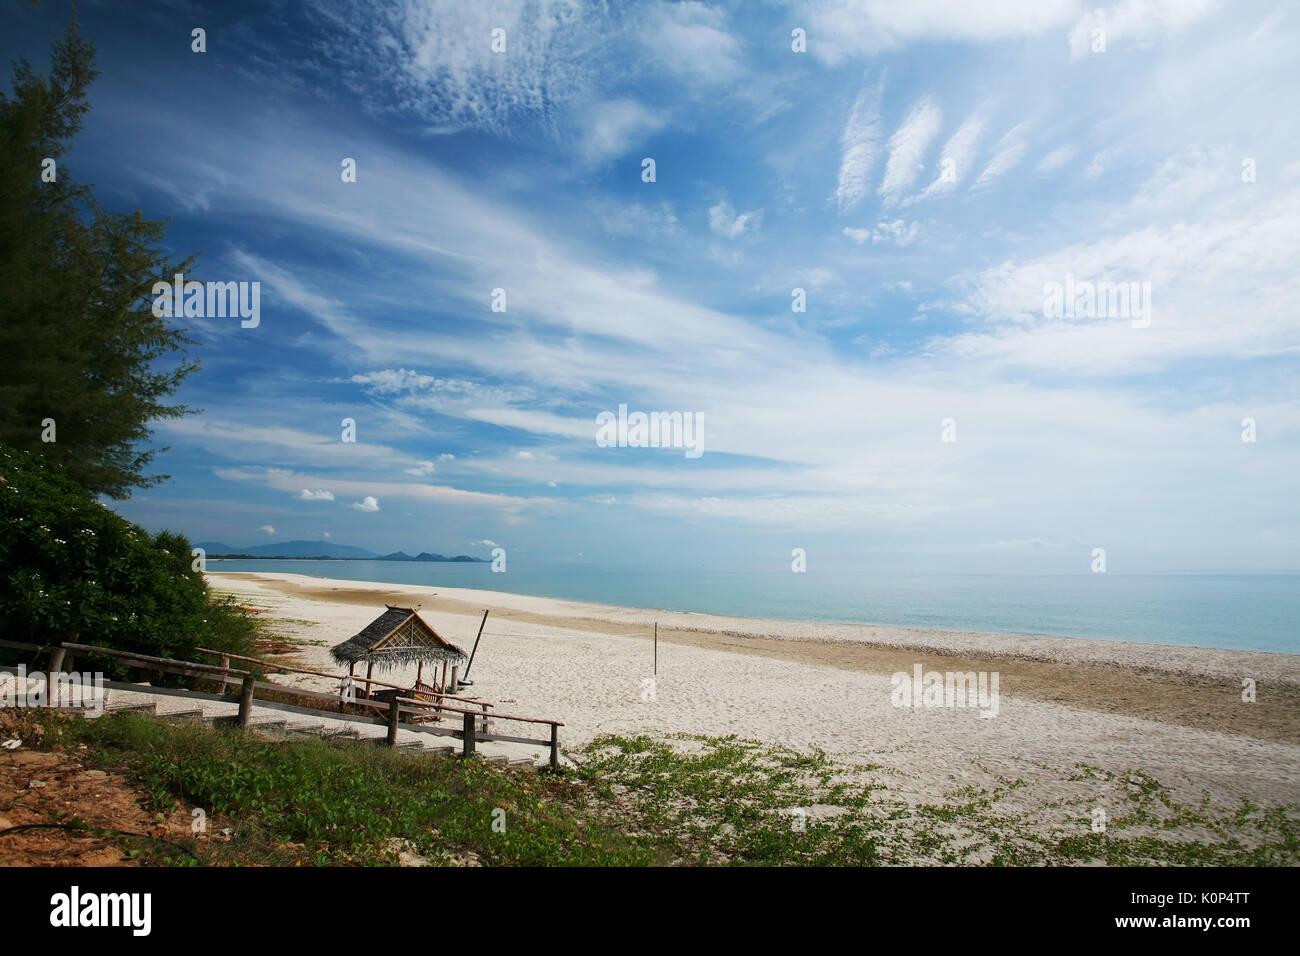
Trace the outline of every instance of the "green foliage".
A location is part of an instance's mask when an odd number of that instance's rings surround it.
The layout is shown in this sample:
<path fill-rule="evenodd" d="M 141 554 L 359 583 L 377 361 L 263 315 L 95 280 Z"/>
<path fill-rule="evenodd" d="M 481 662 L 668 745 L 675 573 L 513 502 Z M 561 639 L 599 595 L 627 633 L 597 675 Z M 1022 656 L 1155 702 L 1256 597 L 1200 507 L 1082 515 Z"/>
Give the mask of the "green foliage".
<path fill-rule="evenodd" d="M 484 763 L 401 753 L 384 748 L 312 740 L 269 742 L 235 731 L 214 731 L 198 726 L 172 725 L 128 713 L 75 721 L 37 714 L 48 725 L 41 737 L 44 746 L 86 743 L 107 766 L 124 763 L 142 780 L 159 811 L 205 809 L 211 830 L 230 827 L 231 841 L 193 841 L 189 848 L 205 864 L 396 864 L 398 845 L 432 864 L 471 861 L 492 865 L 638 865 L 660 861 L 652 847 L 598 821 L 581 790 L 562 780 L 534 774 L 505 772 Z M 493 829 L 493 812 L 503 810 L 504 830 Z"/>
<path fill-rule="evenodd" d="M 0 96 L 0 273 L 0 441 L 62 463 L 75 481 L 94 491 L 119 499 L 165 478 L 143 474 L 157 451 L 142 448 L 150 436 L 149 421 L 186 415 L 190 409 L 165 403 L 197 364 L 184 358 L 188 337 L 152 314 L 152 283 L 188 269 L 191 260 L 175 263 L 159 248 L 167 223 L 102 210 L 87 187 L 74 182 L 61 158 L 89 108 L 86 91 L 95 77 L 93 45 L 79 36 L 74 19 L 64 36 L 52 44 L 49 77 L 35 73 L 24 58 L 13 63 L 12 94 Z M 43 162 L 49 158 L 58 162 L 55 182 L 42 181 Z M 42 441 L 43 421 L 55 420 L 55 442 Z"/>
<path fill-rule="evenodd" d="M 201 573 L 193 569 L 190 544 L 183 536 L 165 531 L 153 536 L 107 509 L 68 476 L 65 469 L 30 454 L 0 445 L 0 633 L 11 639 L 34 642 L 73 641 L 196 661 L 195 646 L 248 654 L 258 633 L 258 623 L 230 600 L 211 600 Z M 106 659 L 101 670 L 114 670 Z"/>
<path fill-rule="evenodd" d="M 1091 833 L 1087 807 L 1063 801 L 1036 808 L 1059 811 L 1046 825 L 1024 801 L 1027 781 L 999 778 L 993 787 L 962 786 L 937 805 L 913 805 L 876 779 L 884 768 L 842 765 L 819 751 L 804 752 L 743 739 L 677 735 L 667 739 L 603 735 L 581 750 L 582 769 L 561 776 L 520 774 L 475 762 L 314 740 L 270 742 L 238 732 L 170 724 L 126 713 L 86 721 L 41 711 L 21 711 L 16 719 L 40 725 L 35 733 L 13 732 L 44 747 L 88 745 L 83 758 L 127 770 L 143 783 L 157 811 L 205 809 L 211 832 L 229 830 L 229 839 L 190 840 L 183 847 L 149 849 L 151 861 L 173 864 L 397 864 L 399 848 L 431 863 L 507 865 L 919 865 L 1293 865 L 1300 860 L 1300 820 L 1294 805 L 1261 808 L 1246 802 L 1229 814 L 1182 806 L 1151 776 L 1080 767 L 1072 778 L 1120 786 L 1127 812 L 1117 811 L 1104 833 Z M 493 813 L 504 810 L 505 830 L 492 828 Z M 793 826 L 795 809 L 806 810 L 802 828 Z"/>

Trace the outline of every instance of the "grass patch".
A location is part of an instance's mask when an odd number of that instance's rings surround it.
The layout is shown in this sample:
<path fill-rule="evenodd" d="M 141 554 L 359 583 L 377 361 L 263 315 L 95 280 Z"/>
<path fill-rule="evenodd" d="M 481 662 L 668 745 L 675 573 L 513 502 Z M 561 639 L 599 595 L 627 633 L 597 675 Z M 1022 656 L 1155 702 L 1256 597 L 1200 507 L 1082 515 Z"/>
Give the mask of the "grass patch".
<path fill-rule="evenodd" d="M 991 787 L 964 786 L 950 791 L 944 803 L 913 805 L 891 793 L 884 767 L 847 767 L 817 750 L 806 753 L 749 740 L 681 735 L 659 738 L 603 735 L 584 749 L 581 776 L 646 834 L 674 848 L 673 855 L 691 862 L 800 865 L 1076 865 L 1103 862 L 1109 865 L 1294 865 L 1300 861 L 1300 816 L 1294 804 L 1264 809 L 1245 802 L 1230 814 L 1210 811 L 1208 797 L 1196 808 L 1180 805 L 1160 782 L 1138 770 L 1123 775 L 1080 764 L 1068 779 L 1085 780 L 1112 794 L 1106 803 L 1117 806 L 1103 832 L 1091 832 L 1090 801 L 1045 803 L 1026 810 L 1022 792 L 1031 789 L 1027 781 L 996 776 Z"/>
<path fill-rule="evenodd" d="M 170 724 L 126 713 L 86 721 L 39 711 L 17 711 L 42 749 L 86 747 L 87 758 L 139 780 L 156 812 L 202 808 L 209 817 L 209 835 L 146 852 L 149 861 L 175 864 L 392 865 L 405 853 L 434 864 L 539 865 L 1080 865 L 1293 865 L 1300 861 L 1300 818 L 1294 805 L 1264 808 L 1246 802 L 1229 813 L 1214 811 L 1208 795 L 1196 806 L 1182 806 L 1160 782 L 1138 770 L 1122 774 L 1080 764 L 1062 777 L 1104 796 L 1110 809 L 1105 832 L 1092 833 L 1088 811 L 1097 798 L 1034 802 L 1028 781 L 1001 777 L 972 761 L 989 783 L 956 787 L 937 804 L 910 804 L 889 787 L 899 771 L 842 764 L 819 750 L 801 751 L 733 737 L 603 735 L 574 754 L 581 766 L 557 775 L 508 772 L 484 763 L 306 739 L 272 742 L 231 730 Z"/>
<path fill-rule="evenodd" d="M 663 861 L 651 841 L 631 839 L 599 822 L 588 804 L 586 787 L 548 775 L 505 772 L 480 762 L 398 753 L 381 747 L 340 745 L 311 739 L 270 742 L 242 733 L 189 725 L 174 725 L 127 713 L 73 721 L 37 711 L 32 718 L 43 725 L 39 737 L 44 748 L 88 746 L 96 763 L 128 772 L 142 783 L 157 811 L 204 809 L 212 839 L 191 839 L 185 847 L 192 860 L 179 853 L 168 862 L 247 865 L 396 864 L 401 849 L 434 864 L 474 862 L 491 865 L 638 865 Z M 228 839 L 215 839 L 222 828 L 231 830 Z"/>

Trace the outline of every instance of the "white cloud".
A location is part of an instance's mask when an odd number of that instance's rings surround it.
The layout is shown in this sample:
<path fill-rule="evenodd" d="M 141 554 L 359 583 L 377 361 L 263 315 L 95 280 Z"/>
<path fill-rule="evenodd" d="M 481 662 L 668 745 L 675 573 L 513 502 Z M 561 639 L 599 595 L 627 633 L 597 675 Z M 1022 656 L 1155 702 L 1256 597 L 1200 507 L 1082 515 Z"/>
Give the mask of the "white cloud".
<path fill-rule="evenodd" d="M 1003 0 L 975 3 L 965 0 L 816 0 L 806 9 L 809 20 L 809 52 L 831 66 L 852 57 L 872 55 L 914 41 L 986 42 L 1034 36 L 1052 28 L 1064 26 L 1079 15 L 1083 5 L 1077 0 Z"/>
<path fill-rule="evenodd" d="M 276 534 L 276 530 L 273 526 L 269 525 L 261 525 L 258 530 L 270 536 L 274 536 Z"/>
<path fill-rule="evenodd" d="M 1085 170 L 1085 177 L 1091 180 L 1099 179 L 1105 172 L 1115 157 L 1120 153 L 1116 147 L 1109 147 L 1096 153 Z"/>
<path fill-rule="evenodd" d="M 349 507 L 364 512 L 372 513 L 380 510 L 379 503 L 377 499 L 373 496 L 365 496 L 361 501 L 354 503 Z"/>
<path fill-rule="evenodd" d="M 710 228 L 715 234 L 732 239 L 738 238 L 747 232 L 755 232 L 760 228 L 762 219 L 762 209 L 737 214 L 733 206 L 725 200 L 721 200 L 707 210 Z"/>
<path fill-rule="evenodd" d="M 303 488 L 298 496 L 299 499 L 307 501 L 334 501 L 334 493 L 324 489 L 311 489 Z"/>
<path fill-rule="evenodd" d="M 859 93 L 841 136 L 841 158 L 836 195 L 837 202 L 841 212 L 852 209 L 865 197 L 869 189 L 869 179 L 877 159 L 881 134 L 880 105 L 883 89 L 878 81 L 874 86 L 866 87 Z"/>
<path fill-rule="evenodd" d="M 1037 165 L 1035 171 L 1041 174 L 1052 172 L 1066 165 L 1076 154 L 1077 150 L 1073 145 L 1067 144 L 1053 150 L 1043 157 Z"/>
<path fill-rule="evenodd" d="M 1161 35 L 1176 32 L 1216 11 L 1220 5 L 1219 0 L 1124 0 L 1108 8 L 1097 8 L 1081 17 L 1067 36 L 1072 60 L 1092 54 L 1093 30 L 1104 30 L 1107 53 L 1117 45 L 1147 45 Z"/>
<path fill-rule="evenodd" d="M 890 221 L 880 221 L 874 229 L 856 228 L 844 228 L 842 233 L 856 243 L 860 245 L 870 240 L 873 244 L 883 242 L 892 242 L 899 246 L 909 246 L 919 235 L 919 223 L 915 221 L 908 223 L 901 218 Z"/>
<path fill-rule="evenodd" d="M 987 125 L 984 110 L 980 109 L 971 115 L 946 142 L 940 157 L 940 168 L 936 177 L 923 192 L 911 198 L 907 202 L 929 199 L 951 191 L 970 174 L 980 139 Z"/>
<path fill-rule="evenodd" d="M 694 81 L 702 81 L 711 85 L 734 79 L 740 70 L 738 41 L 726 30 L 726 11 L 691 0 L 684 2 L 658 3 L 651 9 L 638 33 L 650 62 L 658 66 L 662 65 L 675 74 Z"/>
<path fill-rule="evenodd" d="M 1020 163 L 1027 149 L 1026 134 L 1030 124 L 1026 121 L 1018 124 L 1005 133 L 996 145 L 994 155 L 972 188 L 978 190 L 986 187 Z"/>
<path fill-rule="evenodd" d="M 404 469 L 405 473 L 419 477 L 432 475 L 435 471 L 435 463 L 431 461 L 419 461 L 415 467 Z"/>
<path fill-rule="evenodd" d="M 483 4 L 446 0 L 399 0 L 366 10 L 350 4 L 314 5 L 311 10 L 335 27 L 335 41 L 328 58 L 331 69 L 344 69 L 355 82 L 357 98 L 374 110 L 399 108 L 417 113 L 434 132 L 449 132 L 466 128 L 484 129 L 507 135 L 544 125 L 549 117 L 588 96 L 591 65 L 608 55 L 604 43 L 611 26 L 602 8 L 581 6 L 561 0 Z M 505 53 L 492 50 L 492 30 L 505 30 Z"/>
<path fill-rule="evenodd" d="M 889 141 L 889 156 L 879 192 L 887 204 L 897 201 L 905 190 L 910 187 L 923 168 L 922 161 L 930 143 L 939 131 L 942 115 L 941 110 L 928 95 L 916 103 Z"/>
<path fill-rule="evenodd" d="M 581 131 L 576 145 L 580 154 L 588 163 L 597 164 L 620 156 L 634 149 L 643 150 L 648 148 L 646 140 L 665 125 L 666 117 L 626 98 L 598 103 L 583 109 L 581 115 Z"/>

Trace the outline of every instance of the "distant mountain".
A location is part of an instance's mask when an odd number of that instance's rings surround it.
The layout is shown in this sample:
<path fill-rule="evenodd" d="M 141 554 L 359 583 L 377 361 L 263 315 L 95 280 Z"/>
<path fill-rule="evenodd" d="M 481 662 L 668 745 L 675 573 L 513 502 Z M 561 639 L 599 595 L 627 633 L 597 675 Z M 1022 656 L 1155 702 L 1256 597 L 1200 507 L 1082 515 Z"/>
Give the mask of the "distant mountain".
<path fill-rule="evenodd" d="M 337 544 L 327 541 L 290 541 L 281 543 L 253 545 L 241 548 L 233 547 L 221 542 L 196 542 L 194 546 L 204 549 L 207 557 L 245 557 L 271 559 L 348 559 L 404 561 L 461 562 L 486 562 L 486 559 L 462 555 L 449 558 L 439 554 L 422 552 L 417 556 L 410 556 L 401 551 L 382 556 L 362 548 Z"/>
<path fill-rule="evenodd" d="M 411 556 L 399 551 L 382 557 L 377 560 L 406 561 L 457 562 L 486 562 L 487 559 L 479 558 L 463 555 L 458 555 L 454 557 L 447 557 L 441 554 L 425 552 L 421 552 L 418 556 Z"/>
<path fill-rule="evenodd" d="M 198 542 L 195 546 L 204 548 L 208 556 L 248 556 L 266 558 L 335 558 L 374 559 L 378 557 L 375 553 L 361 548 L 337 544 L 327 541 L 310 541 L 297 540 L 279 543 L 254 545 L 237 548 L 218 542 Z"/>

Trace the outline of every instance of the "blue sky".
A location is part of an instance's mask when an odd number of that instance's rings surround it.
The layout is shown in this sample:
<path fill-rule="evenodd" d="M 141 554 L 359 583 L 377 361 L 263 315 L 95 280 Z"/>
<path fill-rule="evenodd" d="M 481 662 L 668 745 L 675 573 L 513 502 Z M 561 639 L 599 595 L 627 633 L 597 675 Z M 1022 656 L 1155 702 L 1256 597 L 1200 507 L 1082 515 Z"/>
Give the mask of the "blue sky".
<path fill-rule="evenodd" d="M 795 546 L 816 560 L 892 570 L 1085 572 L 1097 546 L 1113 571 L 1300 568 L 1298 367 L 1300 254 L 1300 8 L 1280 2 L 852 2 L 815 3 L 436 3 L 81 4 L 83 29 L 100 47 L 92 113 L 64 168 L 114 207 L 172 219 L 167 243 L 180 254 L 203 250 L 192 279 L 261 282 L 261 324 L 190 319 L 204 365 L 179 395 L 203 414 L 156 427 L 168 483 L 113 506 L 130 519 L 236 545 L 322 536 L 379 551 L 508 552 L 513 559 L 749 567 L 786 565 Z M 619 407 L 700 414 L 705 451 L 597 447 L 595 417 Z M 1045 284 L 1078 280 L 1150 283 L 1150 326 L 1111 316 L 1056 318 L 1043 314 Z M 5 51 L 40 63 L 69 6 L 12 11 Z M 191 52 L 192 28 L 206 29 L 207 53 Z M 341 442 L 341 419 L 357 421 L 357 443 Z M 357 182 L 341 181 L 343 158 L 357 160 Z M 1256 421 L 1256 442 L 1242 442 L 1242 419 Z M 494 288 L 506 290 L 506 312 L 491 311 Z M 942 420 L 955 420 L 956 442 L 941 441 Z M 643 158 L 655 159 L 656 182 L 642 181 Z M 804 289 L 806 312 L 791 311 L 793 289 Z M 505 30 L 505 52 L 492 51 L 492 29 Z"/>

